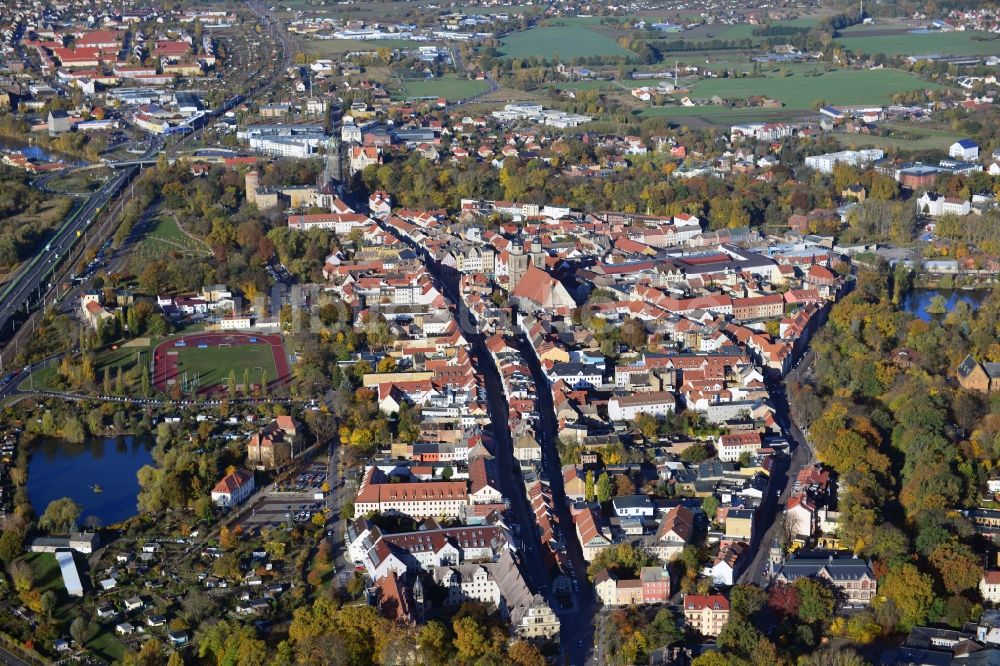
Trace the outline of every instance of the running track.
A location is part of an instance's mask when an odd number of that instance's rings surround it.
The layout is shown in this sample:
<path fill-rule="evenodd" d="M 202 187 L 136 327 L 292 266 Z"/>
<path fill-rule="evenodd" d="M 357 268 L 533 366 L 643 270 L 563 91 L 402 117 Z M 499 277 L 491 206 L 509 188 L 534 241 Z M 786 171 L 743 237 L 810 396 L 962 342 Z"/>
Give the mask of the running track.
<path fill-rule="evenodd" d="M 284 350 L 283 343 L 279 335 L 259 335 L 226 331 L 186 335 L 163 342 L 154 349 L 154 371 L 152 381 L 154 389 L 161 392 L 168 392 L 168 382 L 178 376 L 178 355 L 166 353 L 170 351 L 177 351 L 176 343 L 183 340 L 188 348 L 204 344 L 211 348 L 224 344 L 235 346 L 254 344 L 268 344 L 271 348 L 277 375 L 276 380 L 269 383 L 269 388 L 286 382 L 290 375 L 288 360 Z M 208 387 L 198 392 L 208 392 Z M 216 390 L 225 388 L 216 386 Z M 252 337 L 256 342 L 251 342 Z"/>

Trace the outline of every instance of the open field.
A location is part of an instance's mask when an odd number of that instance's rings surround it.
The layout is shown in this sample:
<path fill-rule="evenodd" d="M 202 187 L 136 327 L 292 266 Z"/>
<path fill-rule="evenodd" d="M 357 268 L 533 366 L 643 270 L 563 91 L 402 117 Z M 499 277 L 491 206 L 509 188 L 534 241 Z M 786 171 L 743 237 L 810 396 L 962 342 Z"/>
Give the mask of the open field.
<path fill-rule="evenodd" d="M 1000 39 L 990 33 L 973 31 L 951 32 L 931 32 L 919 33 L 901 32 L 894 34 L 870 34 L 873 30 L 863 31 L 845 30 L 837 40 L 846 50 L 871 54 L 883 53 L 889 56 L 923 55 L 934 54 L 960 56 L 983 55 L 1000 55 Z"/>
<path fill-rule="evenodd" d="M 161 214 L 153 227 L 143 237 L 137 251 L 141 256 L 153 258 L 172 253 L 177 253 L 187 256 L 206 256 L 211 253 L 204 243 L 184 233 L 181 229 L 173 216 L 169 214 Z"/>
<path fill-rule="evenodd" d="M 884 126 L 897 130 L 902 136 L 884 137 L 842 133 L 830 134 L 843 146 L 850 149 L 869 147 L 881 148 L 887 152 L 902 151 L 937 151 L 946 152 L 948 148 L 958 137 L 954 132 L 911 125 L 901 126 L 889 124 Z"/>
<path fill-rule="evenodd" d="M 445 97 L 450 101 L 472 97 L 489 89 L 489 85 L 485 81 L 461 78 L 451 73 L 440 78 L 423 80 L 403 80 L 403 93 L 404 98 L 429 97 Z"/>
<path fill-rule="evenodd" d="M 522 58 L 534 56 L 550 59 L 557 57 L 563 60 L 568 60 L 578 57 L 601 56 L 633 56 L 634 54 L 618 45 L 612 38 L 589 29 L 585 25 L 578 22 L 571 24 L 562 24 L 543 26 L 512 34 L 501 42 L 501 51 L 506 58 Z"/>
<path fill-rule="evenodd" d="M 50 191 L 62 193 L 90 193 L 99 189 L 111 175 L 111 169 L 107 168 L 81 170 L 60 174 L 47 181 L 46 186 Z"/>
<path fill-rule="evenodd" d="M 671 122 L 693 128 L 704 128 L 714 126 L 728 126 L 734 124 L 749 122 L 773 122 L 796 121 L 812 113 L 811 111 L 801 110 L 753 108 L 737 109 L 721 106 L 706 106 L 702 107 L 654 107 L 642 110 L 639 115 L 643 117 L 662 117 L 669 118 Z"/>
<path fill-rule="evenodd" d="M 301 47 L 303 52 L 316 58 L 325 58 L 349 52 L 364 52 L 375 51 L 380 48 L 399 49 L 415 49 L 420 46 L 424 46 L 434 44 L 434 42 L 396 39 L 371 40 L 367 41 L 336 39 L 327 40 L 311 39 L 301 39 Z"/>
<path fill-rule="evenodd" d="M 794 75 L 783 77 L 724 79 L 708 79 L 697 82 L 692 88 L 691 97 L 708 98 L 716 95 L 724 99 L 743 99 L 757 94 L 782 101 L 784 105 L 781 110 L 810 110 L 817 99 L 833 105 L 886 104 L 894 93 L 922 89 L 935 89 L 941 87 L 924 81 L 913 75 L 895 70 L 852 70 L 842 69 L 815 76 Z M 648 116 L 675 116 L 679 115 L 702 116 L 739 113 L 744 116 L 744 110 L 737 111 L 726 107 L 681 107 L 649 108 L 642 113 Z"/>

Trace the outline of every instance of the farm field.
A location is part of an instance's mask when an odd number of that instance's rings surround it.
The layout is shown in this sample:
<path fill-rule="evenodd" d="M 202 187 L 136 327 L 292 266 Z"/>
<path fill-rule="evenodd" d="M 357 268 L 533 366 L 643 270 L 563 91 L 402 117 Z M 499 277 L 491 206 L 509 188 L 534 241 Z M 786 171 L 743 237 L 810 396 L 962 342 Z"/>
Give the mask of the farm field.
<path fill-rule="evenodd" d="M 579 22 L 564 24 L 536 27 L 510 35 L 501 42 L 501 50 L 504 57 L 513 58 L 522 58 L 535 56 L 543 58 L 553 58 L 557 56 L 564 61 L 578 57 L 601 56 L 631 56 L 635 54 L 618 45 L 613 38 L 589 29 Z"/>
<path fill-rule="evenodd" d="M 188 256 L 207 256 L 209 252 L 208 248 L 200 241 L 184 233 L 172 215 L 162 213 L 153 227 L 143 238 L 137 250 L 140 256 L 151 257 L 159 257 L 171 253 L 177 253 Z"/>
<path fill-rule="evenodd" d="M 889 56 L 921 55 L 934 54 L 960 56 L 983 55 L 1000 55 L 1000 39 L 990 33 L 977 31 L 916 33 L 904 32 L 893 34 L 865 34 L 879 32 L 874 30 L 861 31 L 845 30 L 836 41 L 849 51 L 871 54 L 883 53 Z"/>
<path fill-rule="evenodd" d="M 708 98 L 716 95 L 724 99 L 742 99 L 754 95 L 760 95 L 783 101 L 785 110 L 809 110 L 816 100 L 825 100 L 827 104 L 842 105 L 883 104 L 888 102 L 894 93 L 922 89 L 937 89 L 941 86 L 923 81 L 917 77 L 904 72 L 893 70 L 853 70 L 841 69 L 815 76 L 796 75 L 784 77 L 749 78 L 733 79 L 708 79 L 697 82 L 692 88 L 692 97 Z M 667 107 L 646 110 L 645 115 L 703 115 L 704 108 Z"/>
<path fill-rule="evenodd" d="M 449 74 L 439 78 L 424 80 L 403 80 L 403 94 L 404 98 L 429 97 L 445 97 L 450 101 L 462 99 L 474 96 L 488 90 L 489 86 L 485 81 L 461 78 L 455 75 Z"/>

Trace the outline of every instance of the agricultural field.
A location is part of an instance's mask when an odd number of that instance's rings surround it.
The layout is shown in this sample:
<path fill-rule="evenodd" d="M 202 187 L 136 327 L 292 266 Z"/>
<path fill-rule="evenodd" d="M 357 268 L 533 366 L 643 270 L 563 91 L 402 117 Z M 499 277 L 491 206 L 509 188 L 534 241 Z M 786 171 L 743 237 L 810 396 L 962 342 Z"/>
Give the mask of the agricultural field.
<path fill-rule="evenodd" d="M 201 241 L 185 233 L 180 227 L 173 216 L 168 214 L 161 214 L 151 229 L 145 234 L 136 250 L 142 256 L 151 258 L 160 257 L 172 253 L 178 253 L 185 256 L 208 256 L 210 252 L 207 246 Z"/>
<path fill-rule="evenodd" d="M 851 52 L 871 54 L 883 53 L 890 56 L 925 55 L 932 54 L 962 56 L 983 55 L 1000 55 L 1000 39 L 991 33 L 975 31 L 947 32 L 910 32 L 887 29 L 877 30 L 866 25 L 864 30 L 850 29 L 843 31 L 836 41 Z"/>
<path fill-rule="evenodd" d="M 516 58 L 538 57 L 552 59 L 556 57 L 563 60 L 570 60 L 577 57 L 602 56 L 633 56 L 634 54 L 618 45 L 613 38 L 590 29 L 585 24 L 578 21 L 568 22 L 562 21 L 558 24 L 551 24 L 512 34 L 501 42 L 501 52 L 505 57 Z"/>
<path fill-rule="evenodd" d="M 434 97 L 444 97 L 450 101 L 468 98 L 487 91 L 490 87 L 485 81 L 462 78 L 452 74 L 448 74 L 439 78 L 422 80 L 407 79 L 402 81 L 403 91 L 402 97 L 407 98 Z"/>
<path fill-rule="evenodd" d="M 755 94 L 783 101 L 782 110 L 810 110 L 816 101 L 823 100 L 830 105 L 845 105 L 886 104 L 894 93 L 920 89 L 936 89 L 942 87 L 924 81 L 913 75 L 895 70 L 856 70 L 840 69 L 814 76 L 798 75 L 757 78 L 722 79 L 706 79 L 693 84 L 691 91 L 691 97 L 708 98 L 716 95 L 724 99 L 744 99 Z M 717 111 L 711 111 L 712 107 L 667 107 L 648 109 L 642 113 L 649 116 L 704 115 L 717 115 L 724 112 L 734 113 L 733 109 L 714 107 Z"/>

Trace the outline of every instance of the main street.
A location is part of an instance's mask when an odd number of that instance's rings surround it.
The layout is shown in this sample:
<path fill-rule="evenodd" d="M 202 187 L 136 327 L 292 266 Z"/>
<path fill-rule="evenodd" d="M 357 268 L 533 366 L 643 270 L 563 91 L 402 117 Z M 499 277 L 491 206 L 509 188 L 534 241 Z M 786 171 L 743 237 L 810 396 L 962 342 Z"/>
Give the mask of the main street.
<path fill-rule="evenodd" d="M 771 397 L 776 411 L 775 417 L 793 444 L 786 471 L 779 470 L 773 477 L 771 487 L 781 484 L 782 492 L 775 500 L 771 498 L 765 506 L 768 513 L 761 525 L 768 525 L 762 536 L 753 543 L 753 558 L 741 576 L 739 582 L 750 583 L 763 587 L 767 585 L 767 568 L 770 546 L 781 533 L 782 525 L 781 513 L 792 491 L 795 480 L 802 469 L 813 461 L 813 452 L 805 436 L 791 418 L 785 384 L 788 379 L 795 379 L 808 374 L 815 359 L 815 354 L 811 349 L 803 357 L 796 368 L 787 374 L 785 378 L 770 386 Z"/>

